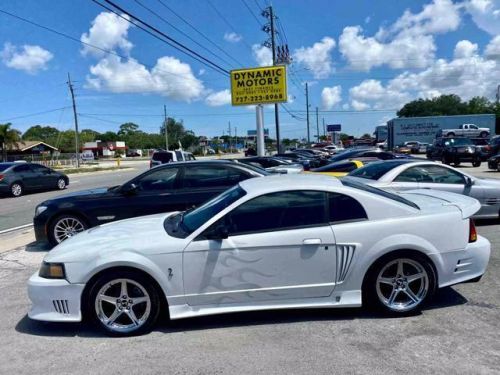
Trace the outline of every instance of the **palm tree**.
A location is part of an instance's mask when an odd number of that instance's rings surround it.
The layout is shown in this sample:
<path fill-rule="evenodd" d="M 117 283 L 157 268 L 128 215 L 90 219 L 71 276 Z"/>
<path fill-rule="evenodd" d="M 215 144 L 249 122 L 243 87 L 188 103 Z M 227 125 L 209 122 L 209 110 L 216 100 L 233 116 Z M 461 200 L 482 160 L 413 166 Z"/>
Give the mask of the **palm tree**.
<path fill-rule="evenodd" d="M 17 142 L 21 139 L 20 136 L 21 133 L 17 130 L 11 128 L 12 123 L 7 123 L 5 124 L 0 124 L 0 144 L 2 152 L 2 160 L 7 162 L 7 150 L 13 148 Z"/>

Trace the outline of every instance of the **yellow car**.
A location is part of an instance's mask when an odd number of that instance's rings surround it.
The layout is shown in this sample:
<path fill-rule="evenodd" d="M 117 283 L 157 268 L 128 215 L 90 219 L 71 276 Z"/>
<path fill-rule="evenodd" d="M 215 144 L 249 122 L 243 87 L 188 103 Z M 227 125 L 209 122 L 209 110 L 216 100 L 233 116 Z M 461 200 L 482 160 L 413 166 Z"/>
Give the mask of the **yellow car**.
<path fill-rule="evenodd" d="M 320 173 L 326 175 L 337 177 L 341 177 L 345 176 L 350 172 L 363 166 L 367 163 L 372 161 L 376 161 L 379 159 L 373 158 L 374 159 L 359 160 L 355 159 L 338 161 L 321 167 L 310 170 L 310 173 Z"/>

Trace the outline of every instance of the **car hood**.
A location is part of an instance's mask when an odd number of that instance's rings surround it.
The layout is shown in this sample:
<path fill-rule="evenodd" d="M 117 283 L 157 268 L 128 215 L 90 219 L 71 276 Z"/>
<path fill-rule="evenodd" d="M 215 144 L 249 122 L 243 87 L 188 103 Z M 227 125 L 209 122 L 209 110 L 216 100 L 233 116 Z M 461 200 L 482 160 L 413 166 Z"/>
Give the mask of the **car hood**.
<path fill-rule="evenodd" d="M 128 219 L 98 226 L 82 232 L 58 245 L 49 252 L 43 260 L 50 262 L 81 262 L 112 253 L 127 252 L 141 253 L 146 255 L 159 254 L 184 250 L 186 240 L 169 236 L 166 232 L 163 225 L 166 218 L 176 212 L 171 212 Z"/>
<path fill-rule="evenodd" d="M 57 197 L 53 199 L 50 200 L 52 201 L 59 200 L 63 200 L 69 198 L 74 198 L 76 197 L 81 198 L 85 198 L 89 197 L 95 198 L 96 196 L 100 196 L 104 195 L 108 193 L 108 187 L 99 187 L 101 188 L 96 188 L 78 191 L 64 194 Z"/>

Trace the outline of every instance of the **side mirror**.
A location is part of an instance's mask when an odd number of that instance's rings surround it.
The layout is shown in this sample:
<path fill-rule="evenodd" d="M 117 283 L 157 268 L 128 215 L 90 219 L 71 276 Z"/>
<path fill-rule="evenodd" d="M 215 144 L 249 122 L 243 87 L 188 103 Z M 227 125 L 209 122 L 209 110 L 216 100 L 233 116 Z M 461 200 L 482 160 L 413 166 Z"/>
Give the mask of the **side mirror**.
<path fill-rule="evenodd" d="M 229 233 L 227 227 L 222 224 L 218 224 L 216 227 L 209 231 L 205 234 L 205 238 L 211 240 L 218 240 L 227 239 L 229 235 Z"/>
<path fill-rule="evenodd" d="M 474 185 L 474 181 L 473 179 L 469 177 L 465 177 L 466 181 L 465 186 L 470 186 Z"/>
<path fill-rule="evenodd" d="M 129 184 L 127 184 L 123 186 L 122 187 L 120 190 L 121 193 L 125 195 L 131 195 L 135 193 L 137 191 L 138 187 L 133 183 Z"/>

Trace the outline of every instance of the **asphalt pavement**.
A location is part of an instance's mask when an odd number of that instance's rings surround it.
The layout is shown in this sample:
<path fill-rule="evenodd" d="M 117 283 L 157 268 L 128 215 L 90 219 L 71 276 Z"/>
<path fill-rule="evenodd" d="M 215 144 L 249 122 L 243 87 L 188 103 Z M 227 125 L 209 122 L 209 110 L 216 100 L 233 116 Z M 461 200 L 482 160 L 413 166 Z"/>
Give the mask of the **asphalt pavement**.
<path fill-rule="evenodd" d="M 35 207 L 42 202 L 48 199 L 53 198 L 59 195 L 75 191 L 99 187 L 112 186 L 121 184 L 148 169 L 149 167 L 148 160 L 141 163 L 131 163 L 129 168 L 121 170 L 105 171 L 75 174 L 68 175 L 70 180 L 68 188 L 63 191 L 56 190 L 40 192 L 31 192 L 17 198 L 0 196 L 0 231 L 19 226 L 32 223 Z M 124 162 L 122 166 L 129 166 Z"/>

